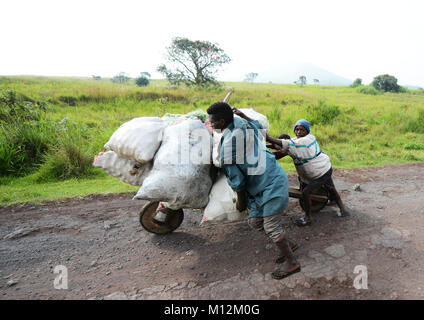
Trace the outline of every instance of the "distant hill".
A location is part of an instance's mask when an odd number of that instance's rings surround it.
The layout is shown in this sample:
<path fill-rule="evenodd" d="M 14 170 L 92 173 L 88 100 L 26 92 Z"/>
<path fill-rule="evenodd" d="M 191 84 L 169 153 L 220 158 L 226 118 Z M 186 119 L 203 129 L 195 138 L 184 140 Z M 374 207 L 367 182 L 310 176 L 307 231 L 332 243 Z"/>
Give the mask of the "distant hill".
<path fill-rule="evenodd" d="M 256 71 L 258 76 L 255 82 L 259 82 L 266 83 L 270 82 L 274 83 L 291 84 L 298 80 L 301 75 L 305 76 L 307 80 L 307 84 L 314 84 L 313 79 L 318 79 L 320 85 L 335 85 L 346 86 L 351 85 L 353 81 L 342 77 L 323 69 L 308 63 L 295 63 L 291 64 L 281 65 L 271 69 L 260 71 Z"/>
<path fill-rule="evenodd" d="M 418 90 L 422 88 L 422 87 L 411 85 L 402 85 L 405 87 L 409 89 L 416 90 Z"/>

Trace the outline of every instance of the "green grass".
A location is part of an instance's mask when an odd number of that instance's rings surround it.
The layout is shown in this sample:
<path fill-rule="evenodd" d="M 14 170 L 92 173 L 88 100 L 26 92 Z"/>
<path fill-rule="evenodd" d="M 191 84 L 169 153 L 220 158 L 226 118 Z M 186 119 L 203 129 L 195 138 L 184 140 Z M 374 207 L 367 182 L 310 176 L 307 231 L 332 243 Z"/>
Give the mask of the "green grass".
<path fill-rule="evenodd" d="M 32 176 L 12 179 L 0 178 L 0 206 L 7 206 L 30 202 L 30 203 L 39 204 L 45 201 L 56 200 L 96 194 L 105 194 L 130 192 L 134 193 L 140 188 L 126 184 L 115 178 L 106 175 L 101 177 L 90 179 L 71 179 L 64 181 L 45 183 L 40 184 L 35 182 Z"/>
<path fill-rule="evenodd" d="M 53 170 L 59 171 L 64 167 L 52 165 L 57 161 L 52 152 L 60 145 L 59 138 L 65 136 L 75 142 L 80 149 L 67 148 L 84 161 L 103 150 L 103 146 L 115 130 L 123 123 L 133 118 L 143 116 L 162 116 L 166 113 L 184 114 L 197 109 L 206 110 L 209 105 L 224 98 L 229 89 L 234 91 L 229 104 L 239 108 L 252 108 L 266 115 L 270 122 L 270 135 L 275 137 L 283 133 L 293 135 L 293 125 L 300 118 L 308 119 L 311 123 L 311 131 L 317 138 L 322 150 L 330 156 L 334 168 L 351 168 L 420 162 L 424 162 L 424 91 L 412 90 L 402 93 L 387 93 L 375 95 L 356 88 L 329 86 L 303 86 L 271 84 L 223 83 L 222 88 L 201 89 L 169 86 L 165 80 L 152 80 L 148 87 L 137 87 L 133 82 L 124 85 L 112 83 L 107 78 L 100 81 L 80 78 L 12 77 L 0 77 L 0 89 L 14 89 L 21 100 L 34 101 L 48 101 L 47 110 L 42 122 L 53 124 L 47 128 L 62 128 L 54 133 L 44 129 L 43 134 L 49 134 L 43 141 L 55 141 L 55 148 L 51 147 L 43 158 L 45 162 L 38 166 L 39 170 L 27 177 L 15 178 L 0 173 L 0 205 L 6 205 L 86 195 L 94 193 L 126 192 L 138 189 L 108 176 L 96 168 L 84 171 L 79 179 L 59 180 L 67 178 L 59 174 L 50 174 Z M 294 172 L 294 167 L 290 159 L 283 159 L 279 162 L 287 172 Z M 72 164 L 66 169 L 73 175 Z M 7 150 L 0 145 L 0 155 Z M 62 157 L 64 165 L 66 158 Z"/>

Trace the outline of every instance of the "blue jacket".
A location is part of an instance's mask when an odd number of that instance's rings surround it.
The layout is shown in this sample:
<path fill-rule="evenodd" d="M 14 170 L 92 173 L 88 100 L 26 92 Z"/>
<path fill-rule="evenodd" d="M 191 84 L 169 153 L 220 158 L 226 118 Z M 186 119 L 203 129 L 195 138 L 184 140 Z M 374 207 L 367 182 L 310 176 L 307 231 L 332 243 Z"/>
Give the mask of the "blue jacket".
<path fill-rule="evenodd" d="M 288 207 L 288 179 L 286 174 L 276 160 L 274 155 L 266 148 L 262 134 L 259 130 L 263 129 L 259 122 L 255 120 L 247 123 L 240 118 L 234 117 L 234 121 L 227 126 L 221 139 L 220 154 L 221 166 L 227 178 L 228 183 L 232 189 L 236 192 L 244 191 L 246 193 L 247 203 L 249 210 L 249 218 L 269 216 L 283 212 Z"/>

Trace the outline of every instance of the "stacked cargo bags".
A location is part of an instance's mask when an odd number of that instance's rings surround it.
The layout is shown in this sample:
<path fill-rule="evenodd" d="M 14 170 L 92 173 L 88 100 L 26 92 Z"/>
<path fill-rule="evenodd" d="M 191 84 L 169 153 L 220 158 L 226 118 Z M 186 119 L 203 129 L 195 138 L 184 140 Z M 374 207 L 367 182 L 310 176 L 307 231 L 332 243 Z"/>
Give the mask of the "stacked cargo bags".
<path fill-rule="evenodd" d="M 197 110 L 186 115 L 172 115 L 168 114 L 161 118 L 155 117 L 142 117 L 133 119 L 120 126 L 113 134 L 104 147 L 109 151 L 100 153 L 94 160 L 93 165 L 126 183 L 141 186 L 134 198 L 152 201 L 161 201 L 165 206 L 174 210 L 183 208 L 204 209 L 202 223 L 206 221 L 234 221 L 243 219 L 247 216 L 247 212 L 239 213 L 235 205 L 237 197 L 235 192 L 230 188 L 224 175 L 220 174 L 212 186 L 211 165 L 219 166 L 219 145 L 221 136 L 214 132 L 212 138 L 212 129 L 206 120 L 208 115 L 203 111 Z M 258 120 L 266 130 L 270 127 L 265 116 L 250 109 L 239 109 L 253 119 Z"/>

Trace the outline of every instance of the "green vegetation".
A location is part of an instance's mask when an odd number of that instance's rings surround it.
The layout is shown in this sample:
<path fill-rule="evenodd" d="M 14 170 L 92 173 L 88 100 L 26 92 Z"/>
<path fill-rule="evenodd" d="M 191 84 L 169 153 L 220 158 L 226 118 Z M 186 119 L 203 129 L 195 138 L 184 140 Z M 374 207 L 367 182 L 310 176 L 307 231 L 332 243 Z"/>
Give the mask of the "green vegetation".
<path fill-rule="evenodd" d="M 252 108 L 268 117 L 270 124 L 270 135 L 275 137 L 283 133 L 293 134 L 293 125 L 300 118 L 308 119 L 311 123 L 311 131 L 317 138 L 323 151 L 329 155 L 334 168 L 350 168 L 424 161 L 424 90 L 409 90 L 403 93 L 361 94 L 361 88 L 309 85 L 305 86 L 249 83 L 223 83 L 221 87 L 171 87 L 166 80 L 151 80 L 148 87 L 137 87 L 133 79 L 123 83 L 112 83 L 110 79 L 22 77 L 0 77 L 0 205 L 7 205 L 88 195 L 94 193 L 135 192 L 138 188 L 124 183 L 91 166 L 94 156 L 101 151 L 111 135 L 121 124 L 133 118 L 143 116 L 162 116 L 167 113 L 176 114 L 185 114 L 198 109 L 205 110 L 212 103 L 223 99 L 228 91 L 232 89 L 231 105 L 240 108 Z M 295 172 L 291 159 L 283 159 L 279 161 L 286 172 Z"/>
<path fill-rule="evenodd" d="M 350 87 L 355 88 L 361 86 L 362 86 L 362 79 L 358 78 L 357 77 L 353 83 L 352 83 Z"/>
<path fill-rule="evenodd" d="M 361 85 L 356 87 L 356 91 L 360 93 L 372 95 L 378 95 L 382 94 L 382 92 L 376 89 L 372 86 L 363 86 Z"/>
<path fill-rule="evenodd" d="M 151 76 L 150 73 L 146 72 L 141 72 L 139 77 L 135 78 L 135 84 L 140 87 L 149 85 L 150 80 L 149 80 Z"/>
<path fill-rule="evenodd" d="M 393 76 L 386 74 L 382 75 L 380 75 L 375 77 L 372 82 L 371 85 L 377 90 L 385 92 L 400 92 L 401 88 L 397 83 L 398 79 Z"/>

